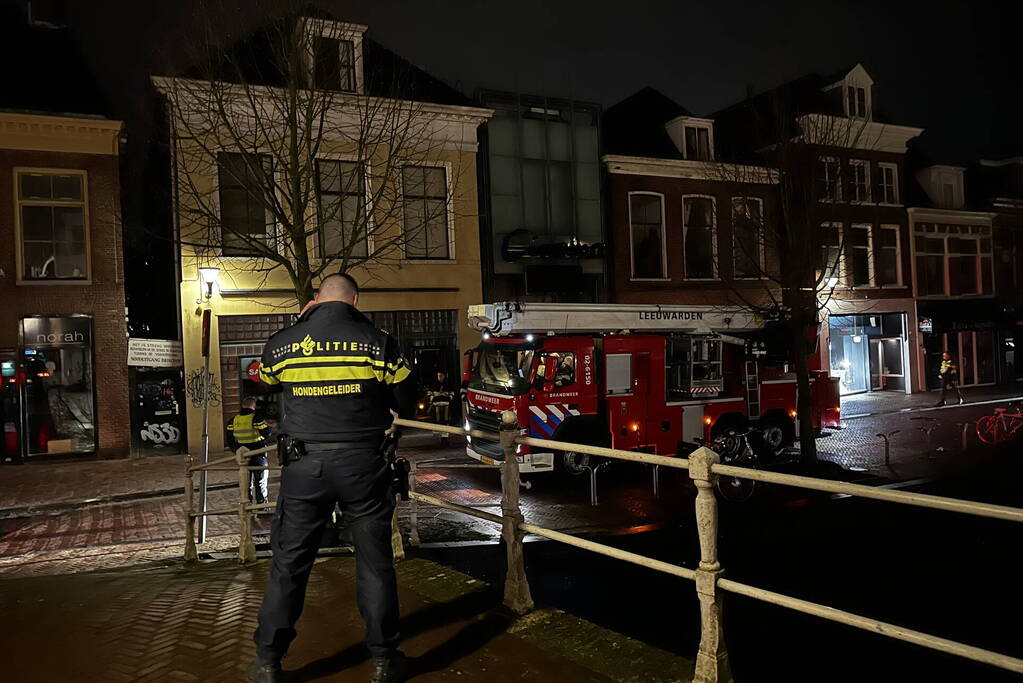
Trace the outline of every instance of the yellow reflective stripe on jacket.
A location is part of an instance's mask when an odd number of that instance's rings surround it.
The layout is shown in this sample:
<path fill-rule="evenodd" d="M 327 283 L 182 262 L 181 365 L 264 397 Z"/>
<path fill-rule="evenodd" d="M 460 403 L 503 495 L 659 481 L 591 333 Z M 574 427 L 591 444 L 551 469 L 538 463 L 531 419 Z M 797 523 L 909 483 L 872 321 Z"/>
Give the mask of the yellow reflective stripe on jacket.
<path fill-rule="evenodd" d="M 278 384 L 280 380 L 271 373 L 272 369 L 268 370 L 267 366 L 261 363 L 259 367 L 259 374 L 262 381 L 268 384 Z"/>
<path fill-rule="evenodd" d="M 272 367 L 272 371 L 279 374 L 282 370 L 291 366 L 296 365 L 315 363 L 367 363 L 379 369 L 386 369 L 386 364 L 384 361 L 375 359 L 369 356 L 361 355 L 339 355 L 337 356 L 315 356 L 288 358 L 283 360 Z"/>
<path fill-rule="evenodd" d="M 242 444 L 247 444 L 260 442 L 262 438 L 258 430 L 260 425 L 266 426 L 264 422 L 254 423 L 254 414 L 236 415 L 229 424 L 228 428 L 233 434 L 236 441 Z"/>
<path fill-rule="evenodd" d="M 323 367 L 285 367 L 279 374 L 279 379 L 284 382 L 302 382 L 381 379 L 380 374 L 373 367 L 365 366 L 336 365 Z"/>
<path fill-rule="evenodd" d="M 388 364 L 388 372 L 384 381 L 388 384 L 396 384 L 402 382 L 409 376 L 411 372 L 404 362 L 404 360 L 400 360 L 397 364 Z"/>

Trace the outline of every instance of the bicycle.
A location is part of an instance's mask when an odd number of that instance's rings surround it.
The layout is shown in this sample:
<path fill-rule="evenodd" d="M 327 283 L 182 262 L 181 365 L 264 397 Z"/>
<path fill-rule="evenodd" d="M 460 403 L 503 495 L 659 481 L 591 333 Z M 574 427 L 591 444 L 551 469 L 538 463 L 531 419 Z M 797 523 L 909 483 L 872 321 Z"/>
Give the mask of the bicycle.
<path fill-rule="evenodd" d="M 1020 402 L 1012 402 L 1009 408 L 995 408 L 992 415 L 983 416 L 976 421 L 975 426 L 978 438 L 983 442 L 989 445 L 999 445 L 1016 438 L 1023 427 L 1023 410 Z M 1016 412 L 1008 412 L 1012 409 Z"/>

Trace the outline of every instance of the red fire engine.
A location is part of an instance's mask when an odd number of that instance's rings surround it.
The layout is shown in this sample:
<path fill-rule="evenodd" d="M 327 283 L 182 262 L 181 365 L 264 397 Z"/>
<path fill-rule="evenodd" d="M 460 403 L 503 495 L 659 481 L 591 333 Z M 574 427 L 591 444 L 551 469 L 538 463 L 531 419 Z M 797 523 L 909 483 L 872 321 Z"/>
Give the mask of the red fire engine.
<path fill-rule="evenodd" d="M 469 325 L 482 333 L 482 343 L 466 356 L 466 428 L 497 432 L 502 410 L 515 409 L 521 432 L 532 437 L 670 455 L 688 452 L 695 444 L 728 432 L 759 428 L 766 446 L 777 451 L 793 443 L 796 435 L 796 380 L 784 362 L 771 362 L 764 356 L 763 321 L 746 311 L 719 307 L 604 304 L 496 303 L 469 307 Z M 813 373 L 814 428 L 840 426 L 840 408 L 837 381 L 822 373 Z M 522 473 L 577 469 L 582 459 L 572 454 L 560 454 L 518 446 Z M 503 459 L 499 443 L 471 437 L 467 452 L 471 457 L 493 464 Z"/>

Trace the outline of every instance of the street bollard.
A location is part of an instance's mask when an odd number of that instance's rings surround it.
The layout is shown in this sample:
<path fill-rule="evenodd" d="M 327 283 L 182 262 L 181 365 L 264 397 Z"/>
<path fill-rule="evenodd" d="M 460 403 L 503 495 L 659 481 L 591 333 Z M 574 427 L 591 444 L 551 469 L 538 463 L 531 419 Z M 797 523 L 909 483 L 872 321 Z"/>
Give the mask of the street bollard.
<path fill-rule="evenodd" d="M 896 434 L 900 433 L 901 430 L 894 430 L 887 433 L 879 433 L 875 436 L 882 438 L 884 441 L 884 448 L 885 450 L 884 455 L 885 465 L 890 468 L 890 438 Z"/>
<path fill-rule="evenodd" d="M 652 466 L 653 474 L 652 472 L 653 480 L 653 492 L 656 500 L 660 498 L 660 478 L 659 474 L 660 466 L 656 464 Z"/>
<path fill-rule="evenodd" d="M 194 465 L 194 459 L 189 453 L 186 457 L 185 478 L 186 476 L 185 486 L 186 520 L 184 560 L 186 564 L 194 564 L 197 560 L 197 551 L 195 541 L 196 530 L 195 526 L 194 505 L 194 478 L 191 469 Z"/>
<path fill-rule="evenodd" d="M 921 432 L 925 434 L 926 440 L 926 450 L 928 459 L 935 460 L 937 456 L 932 446 L 932 433 L 940 426 L 941 421 L 935 418 L 921 417 L 915 417 L 910 420 L 925 421 L 931 423 L 926 427 L 917 427 Z M 943 451 L 943 448 L 939 448 L 938 451 Z"/>
<path fill-rule="evenodd" d="M 697 488 L 695 507 L 697 528 L 700 542 L 701 558 L 696 574 L 696 587 L 700 603 L 702 632 L 695 669 L 694 683 L 730 683 L 732 678 L 728 656 L 724 640 L 722 614 L 723 594 L 717 590 L 717 581 L 723 572 L 717 558 L 718 514 L 717 502 L 713 489 L 715 476 L 712 472 L 712 467 L 720 462 L 719 455 L 704 446 L 689 455 L 689 474 Z"/>
<path fill-rule="evenodd" d="M 524 520 L 519 505 L 519 497 L 520 477 L 515 440 L 519 432 L 517 417 L 514 411 L 503 411 L 500 432 L 500 441 L 504 456 L 501 478 L 502 488 L 502 537 L 506 546 L 507 560 L 503 605 L 517 615 L 525 614 L 533 609 L 533 603 L 524 567 L 523 544 L 524 533 L 520 527 Z"/>
<path fill-rule="evenodd" d="M 961 423 L 956 423 L 956 425 L 960 431 L 960 448 L 963 453 L 967 452 L 969 445 L 969 431 L 970 427 L 974 426 L 974 422 L 965 422 Z"/>
<path fill-rule="evenodd" d="M 236 451 L 236 456 L 239 468 L 239 500 L 240 534 L 238 553 L 238 560 L 242 565 L 256 560 L 256 554 L 252 531 L 252 515 L 248 507 L 250 503 L 249 492 L 250 471 L 248 467 L 248 449 L 243 446 Z"/>

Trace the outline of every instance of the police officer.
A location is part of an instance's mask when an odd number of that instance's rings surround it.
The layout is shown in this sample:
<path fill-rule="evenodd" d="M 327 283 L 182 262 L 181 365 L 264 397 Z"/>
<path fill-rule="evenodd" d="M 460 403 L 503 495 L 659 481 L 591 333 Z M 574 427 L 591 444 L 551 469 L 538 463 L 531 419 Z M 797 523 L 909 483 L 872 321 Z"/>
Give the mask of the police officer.
<path fill-rule="evenodd" d="M 240 412 L 227 424 L 226 440 L 231 451 L 237 451 L 241 446 L 250 451 L 264 448 L 270 436 L 270 429 L 268 424 L 256 414 L 257 400 L 252 396 L 247 396 L 242 399 Z M 268 500 L 268 484 L 269 470 L 250 470 L 250 486 L 255 504 L 265 504 Z M 268 459 L 265 453 L 249 457 L 248 465 L 254 467 L 267 467 Z"/>
<path fill-rule="evenodd" d="M 249 679 L 255 683 L 280 681 L 281 662 L 296 634 L 294 626 L 301 613 L 307 584 L 325 522 L 338 502 L 351 531 L 356 555 L 358 606 L 365 623 L 365 640 L 373 659 L 372 682 L 385 683 L 404 680 L 407 660 L 397 648 L 399 611 L 391 542 L 391 521 L 395 502 L 391 487 L 391 469 L 381 450 L 385 430 L 391 425 L 392 409 L 406 415 L 410 404 L 403 390 L 410 385 L 410 369 L 394 339 L 374 327 L 356 308 L 358 288 L 354 278 L 341 274 L 325 277 L 311 306 L 304 311 L 296 324 L 273 335 L 265 346 L 259 374 L 265 383 L 282 385 L 283 420 L 280 432 L 290 441 L 289 458 L 282 474 L 278 503 L 271 531 L 272 564 L 256 632 L 257 659 L 249 667 Z"/>

